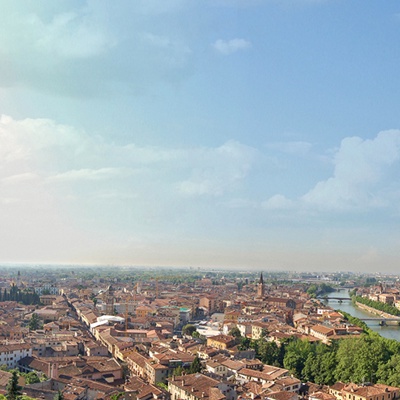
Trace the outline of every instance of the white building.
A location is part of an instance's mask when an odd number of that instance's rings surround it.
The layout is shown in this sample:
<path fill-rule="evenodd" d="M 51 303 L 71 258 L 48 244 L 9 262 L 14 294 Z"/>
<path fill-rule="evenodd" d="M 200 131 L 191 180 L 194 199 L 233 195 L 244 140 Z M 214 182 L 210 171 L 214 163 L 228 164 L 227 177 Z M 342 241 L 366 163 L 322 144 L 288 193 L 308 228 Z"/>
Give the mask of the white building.
<path fill-rule="evenodd" d="M 43 293 L 47 293 L 53 295 L 60 295 L 61 293 L 61 292 L 60 288 L 57 287 L 50 284 L 44 284 L 43 286 L 35 287 L 34 288 L 35 293 L 39 295 L 40 297 Z"/>
<path fill-rule="evenodd" d="M 18 361 L 27 356 L 32 356 L 32 345 L 27 343 L 17 343 L 13 344 L 0 345 L 0 365 L 6 365 L 8 369 L 12 369 L 17 367 Z"/>

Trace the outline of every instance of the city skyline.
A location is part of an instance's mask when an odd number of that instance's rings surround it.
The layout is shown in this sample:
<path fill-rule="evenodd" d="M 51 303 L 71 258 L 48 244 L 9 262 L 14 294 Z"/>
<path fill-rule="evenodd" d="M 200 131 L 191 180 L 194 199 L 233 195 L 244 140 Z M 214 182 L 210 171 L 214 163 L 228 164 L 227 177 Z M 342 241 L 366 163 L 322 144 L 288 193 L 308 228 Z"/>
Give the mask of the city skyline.
<path fill-rule="evenodd" d="M 21 3 L 1 0 L 0 31 L 0 219 L 2 226 L 0 264 L 12 263 L 173 266 L 337 271 L 396 272 L 399 264 L 399 200 L 400 116 L 398 112 L 400 8 L 396 1 L 352 3 L 336 0 L 217 0 L 195 1 L 173 0 L 122 1 L 117 5 L 102 1 L 36 1 Z"/>

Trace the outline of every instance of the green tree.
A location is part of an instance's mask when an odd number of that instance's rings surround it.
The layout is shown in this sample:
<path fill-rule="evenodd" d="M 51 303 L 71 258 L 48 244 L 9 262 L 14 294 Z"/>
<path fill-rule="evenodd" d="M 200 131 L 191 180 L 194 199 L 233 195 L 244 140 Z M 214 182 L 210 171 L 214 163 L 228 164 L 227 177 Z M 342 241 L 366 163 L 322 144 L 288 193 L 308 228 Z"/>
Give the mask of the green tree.
<path fill-rule="evenodd" d="M 182 333 L 183 335 L 187 335 L 192 336 L 195 331 L 197 330 L 195 326 L 191 324 L 186 324 L 182 329 Z"/>
<path fill-rule="evenodd" d="M 158 382 L 157 381 L 156 386 L 159 388 L 168 392 L 168 385 L 166 383 L 162 382 Z"/>
<path fill-rule="evenodd" d="M 197 330 L 193 332 L 191 336 L 194 338 L 195 338 L 199 339 L 201 335 L 200 334 Z"/>
<path fill-rule="evenodd" d="M 241 337 L 241 340 L 238 346 L 238 349 L 242 351 L 244 350 L 248 350 L 250 348 L 251 340 L 249 338 L 245 337 Z"/>
<path fill-rule="evenodd" d="M 279 347 L 275 342 L 271 342 L 267 341 L 263 338 L 257 340 L 258 343 L 257 348 L 257 357 L 264 363 L 270 365 L 274 365 L 279 366 L 280 364 L 279 357 L 280 359 L 280 351 Z"/>
<path fill-rule="evenodd" d="M 379 383 L 384 383 L 388 385 L 399 387 L 400 385 L 400 354 L 394 354 L 387 363 L 381 362 L 378 367 L 375 377 Z M 372 375 L 370 378 L 371 381 L 373 381 L 374 376 Z"/>
<path fill-rule="evenodd" d="M 238 338 L 242 337 L 241 333 L 238 327 L 234 326 L 236 327 L 233 327 L 229 332 L 228 331 L 229 335 L 236 337 L 234 338 Z"/>
<path fill-rule="evenodd" d="M 335 373 L 336 380 L 346 382 L 350 382 L 354 374 L 355 367 L 356 367 L 354 362 L 355 354 L 357 354 L 359 345 L 359 338 L 349 338 L 341 341 L 336 355 L 337 363 Z"/>
<path fill-rule="evenodd" d="M 177 366 L 173 371 L 173 376 L 181 376 L 185 370 L 182 366 Z"/>
<path fill-rule="evenodd" d="M 370 380 L 370 378 L 377 370 L 379 365 L 382 363 L 386 364 L 390 358 L 386 348 L 385 343 L 379 336 L 371 335 L 364 335 L 359 340 L 357 352 L 354 356 L 354 362 L 355 366 L 354 370 L 353 381 L 360 383 L 366 380 Z"/>
<path fill-rule="evenodd" d="M 57 393 L 54 397 L 54 400 L 64 400 L 64 398 L 63 394 L 59 389 Z"/>
<path fill-rule="evenodd" d="M 307 293 L 310 297 L 315 298 L 317 293 L 317 285 L 313 284 L 307 289 Z"/>
<path fill-rule="evenodd" d="M 18 375 L 17 371 L 13 370 L 12 375 L 9 380 L 6 387 L 7 392 L 6 396 L 7 400 L 16 400 L 22 395 L 21 388 L 18 383 Z"/>
<path fill-rule="evenodd" d="M 25 374 L 23 374 L 23 375 L 27 384 L 31 384 L 40 382 L 40 379 L 36 372 L 33 371 Z"/>
<path fill-rule="evenodd" d="M 119 392 L 121 393 L 118 393 L 111 395 L 111 400 L 118 400 L 123 397 L 123 392 Z"/>
<path fill-rule="evenodd" d="M 285 350 L 285 354 L 283 362 L 284 368 L 288 369 L 293 374 L 300 379 L 304 379 L 303 372 L 304 367 L 308 356 L 312 350 L 312 346 L 309 341 L 303 340 L 294 340 L 287 345 Z"/>
<path fill-rule="evenodd" d="M 41 322 L 37 314 L 35 313 L 33 313 L 29 322 L 29 330 L 33 331 L 39 329 L 41 325 Z"/>
<path fill-rule="evenodd" d="M 330 346 L 322 343 L 317 343 L 313 345 L 304 365 L 303 374 L 304 379 L 319 384 L 332 384 L 336 381 L 334 373 L 336 366 L 336 358 L 337 344 L 334 340 Z"/>
<path fill-rule="evenodd" d="M 190 374 L 195 373 L 197 373 L 201 371 L 202 370 L 202 366 L 200 360 L 198 356 L 197 355 L 194 359 L 194 360 L 189 368 L 189 371 L 188 371 Z"/>

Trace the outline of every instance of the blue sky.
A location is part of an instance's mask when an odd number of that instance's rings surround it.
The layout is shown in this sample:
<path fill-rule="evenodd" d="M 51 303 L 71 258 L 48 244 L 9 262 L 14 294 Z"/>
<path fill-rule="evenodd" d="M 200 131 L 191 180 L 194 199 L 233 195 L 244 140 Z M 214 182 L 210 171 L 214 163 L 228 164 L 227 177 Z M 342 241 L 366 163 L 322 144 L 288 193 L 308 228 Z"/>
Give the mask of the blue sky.
<path fill-rule="evenodd" d="M 189 266 L 303 270 L 398 271 L 400 243 L 399 214 L 400 100 L 400 4 L 396 1 L 295 0 L 198 0 L 76 1 L 0 1 L 2 11 L 0 18 L 0 213 L 1 233 L 0 262 L 77 263 L 129 265 Z"/>

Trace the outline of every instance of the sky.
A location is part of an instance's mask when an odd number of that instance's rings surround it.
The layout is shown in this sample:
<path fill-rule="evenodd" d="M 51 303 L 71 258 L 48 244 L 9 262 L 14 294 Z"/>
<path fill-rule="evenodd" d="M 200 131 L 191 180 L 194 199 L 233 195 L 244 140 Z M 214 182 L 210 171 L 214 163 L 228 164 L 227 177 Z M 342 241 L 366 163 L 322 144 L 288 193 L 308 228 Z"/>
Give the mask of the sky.
<path fill-rule="evenodd" d="M 125 0 L 114 2 L 99 0 L 27 0 L 23 2 L 0 0 L 0 244 L 0 263 L 22 263 L 218 267 L 237 269 L 382 272 L 397 273 L 400 261 L 400 5 L 398 1 L 294 0 Z"/>

